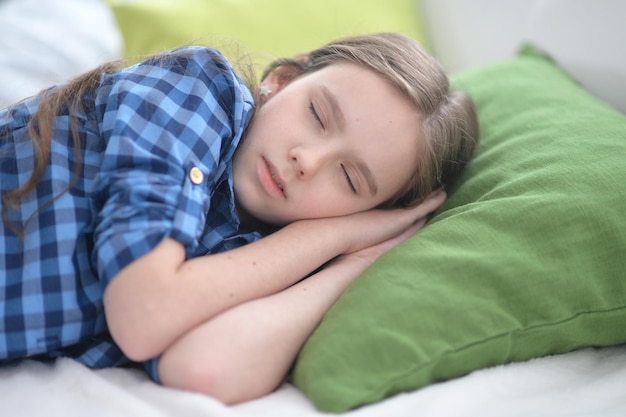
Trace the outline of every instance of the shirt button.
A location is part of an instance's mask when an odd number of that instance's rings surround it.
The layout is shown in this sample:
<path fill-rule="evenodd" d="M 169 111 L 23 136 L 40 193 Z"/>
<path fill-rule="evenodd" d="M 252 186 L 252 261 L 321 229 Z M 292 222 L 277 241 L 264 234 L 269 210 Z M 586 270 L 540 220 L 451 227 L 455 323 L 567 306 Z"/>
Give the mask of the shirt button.
<path fill-rule="evenodd" d="M 204 175 L 202 171 L 197 167 L 194 167 L 190 170 L 189 175 L 190 179 L 193 183 L 197 185 L 202 183 L 204 179 Z"/>

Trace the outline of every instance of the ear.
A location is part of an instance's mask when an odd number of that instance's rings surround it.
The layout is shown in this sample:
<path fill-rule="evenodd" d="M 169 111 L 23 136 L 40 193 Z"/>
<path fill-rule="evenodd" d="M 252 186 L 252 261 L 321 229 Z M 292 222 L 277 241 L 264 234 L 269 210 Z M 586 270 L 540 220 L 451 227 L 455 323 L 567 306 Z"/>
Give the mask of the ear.
<path fill-rule="evenodd" d="M 265 78 L 260 84 L 260 90 L 265 101 L 269 98 L 271 94 L 275 94 L 292 81 L 293 79 L 302 74 L 302 69 L 295 65 L 284 64 L 278 67 Z M 297 58 L 298 61 L 303 62 L 307 62 L 309 58 L 306 56 L 302 56 Z"/>

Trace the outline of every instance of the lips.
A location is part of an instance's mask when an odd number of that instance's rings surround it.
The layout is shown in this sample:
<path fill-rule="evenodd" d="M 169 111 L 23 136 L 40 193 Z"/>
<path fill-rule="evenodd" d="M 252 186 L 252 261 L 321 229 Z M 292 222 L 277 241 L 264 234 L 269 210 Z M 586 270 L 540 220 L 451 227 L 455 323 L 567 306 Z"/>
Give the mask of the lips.
<path fill-rule="evenodd" d="M 286 188 L 283 181 L 278 174 L 276 168 L 264 158 L 262 158 L 262 163 L 259 164 L 259 176 L 261 183 L 266 191 L 271 195 L 278 196 L 276 197 L 286 198 Z"/>

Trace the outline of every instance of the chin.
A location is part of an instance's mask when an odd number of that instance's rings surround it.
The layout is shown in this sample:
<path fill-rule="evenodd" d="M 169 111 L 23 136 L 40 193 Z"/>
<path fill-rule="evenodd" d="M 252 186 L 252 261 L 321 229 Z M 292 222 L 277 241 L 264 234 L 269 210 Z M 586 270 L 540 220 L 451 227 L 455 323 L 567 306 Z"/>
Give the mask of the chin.
<path fill-rule="evenodd" d="M 238 206 L 238 213 L 242 225 L 246 225 L 253 228 L 261 230 L 275 229 L 283 227 L 290 223 L 290 221 L 286 221 L 275 216 L 248 210 L 240 204 Z"/>
<path fill-rule="evenodd" d="M 272 227 L 278 228 L 283 227 L 294 221 L 288 221 L 283 219 L 279 219 L 274 216 L 261 216 L 257 217 L 257 219 L 259 223 L 260 222 L 269 226 Z"/>

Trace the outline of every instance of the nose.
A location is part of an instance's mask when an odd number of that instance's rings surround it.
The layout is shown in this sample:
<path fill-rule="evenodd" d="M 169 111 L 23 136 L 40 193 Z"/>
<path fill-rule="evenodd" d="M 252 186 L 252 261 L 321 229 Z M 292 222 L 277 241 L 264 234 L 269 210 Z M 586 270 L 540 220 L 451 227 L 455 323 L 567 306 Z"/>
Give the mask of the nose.
<path fill-rule="evenodd" d="M 307 145 L 303 146 L 297 146 L 290 149 L 289 156 L 297 176 L 302 179 L 307 179 L 312 177 L 324 166 L 328 163 L 332 156 L 332 151 L 329 147 L 321 145 Z"/>

